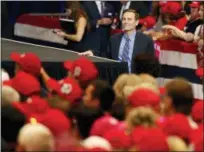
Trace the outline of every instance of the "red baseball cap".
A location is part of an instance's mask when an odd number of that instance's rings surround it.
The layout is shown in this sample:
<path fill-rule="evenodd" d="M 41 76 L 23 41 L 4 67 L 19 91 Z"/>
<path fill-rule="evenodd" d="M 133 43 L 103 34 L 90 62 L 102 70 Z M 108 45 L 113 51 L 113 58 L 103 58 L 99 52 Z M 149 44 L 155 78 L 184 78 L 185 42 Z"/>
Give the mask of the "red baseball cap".
<path fill-rule="evenodd" d="M 113 128 L 116 128 L 119 122 L 118 120 L 111 116 L 107 115 L 108 116 L 104 116 L 96 120 L 93 124 L 90 131 L 90 135 L 93 136 L 102 136 L 106 133 L 105 132 Z"/>
<path fill-rule="evenodd" d="M 49 109 L 46 113 L 42 114 L 35 113 L 30 116 L 29 120 L 32 119 L 36 119 L 36 121 L 45 125 L 46 126 L 52 131 L 53 135 L 58 136 L 62 135 L 62 134 L 67 132 L 70 131 L 71 127 L 71 123 L 69 119 L 67 118 L 63 112 L 57 109 Z"/>
<path fill-rule="evenodd" d="M 159 105 L 160 101 L 160 97 L 159 94 L 156 93 L 149 89 L 145 88 L 140 88 L 136 90 L 128 97 L 128 100 L 131 106 L 134 107 L 144 106 L 147 105 L 154 106 L 154 107 Z"/>
<path fill-rule="evenodd" d="M 26 53 L 22 54 L 16 52 L 12 52 L 10 56 L 12 60 L 16 62 L 18 64 L 19 64 L 22 69 L 22 70 L 35 76 L 39 76 L 40 75 L 41 63 L 41 62 L 38 56 L 31 52 Z"/>
<path fill-rule="evenodd" d="M 32 123 L 32 122 L 34 119 L 36 123 L 41 123 L 48 127 L 52 132 L 56 136 L 67 131 L 71 128 L 71 124 L 69 119 L 64 115 L 64 113 L 59 110 L 51 108 L 49 106 L 47 101 L 38 96 L 34 96 L 30 98 L 25 102 L 24 103 L 20 102 L 14 102 L 12 105 L 26 116 L 27 120 L 27 121 Z"/>
<path fill-rule="evenodd" d="M 156 19 L 152 16 L 148 16 L 144 18 L 139 20 L 139 24 L 141 24 L 145 26 L 149 29 L 149 28 L 153 28 L 153 27 L 156 23 Z"/>
<path fill-rule="evenodd" d="M 199 8 L 200 4 L 199 2 L 194 1 L 190 4 L 188 5 L 192 8 Z"/>
<path fill-rule="evenodd" d="M 120 150 L 125 149 L 129 149 L 131 145 L 131 140 L 130 136 L 125 133 L 125 131 L 118 128 L 114 128 L 110 130 L 109 130 L 104 134 L 103 138 L 107 139 L 109 141 L 113 148 Z"/>
<path fill-rule="evenodd" d="M 133 130 L 132 135 L 133 144 L 140 150 L 138 151 L 169 151 L 169 149 L 167 141 L 167 137 L 166 135 L 161 129 L 157 128 L 149 128 L 141 127 L 137 127 Z"/>
<path fill-rule="evenodd" d="M 42 113 L 42 114 L 49 109 L 50 109 L 50 108 L 47 101 L 45 100 L 39 96 L 33 96 L 29 98 L 25 101 L 27 102 L 13 102 L 12 105 L 16 108 L 18 109 L 27 116 L 29 116 L 34 113 L 40 113 L 38 114 Z"/>
<path fill-rule="evenodd" d="M 204 119 L 204 106 L 203 108 L 204 104 L 203 105 L 204 101 L 199 101 L 197 102 L 193 105 L 191 115 L 194 121 L 198 122 L 202 122 Z"/>
<path fill-rule="evenodd" d="M 59 81 L 53 79 L 49 79 L 47 82 L 48 85 L 50 89 L 52 89 L 54 91 L 60 96 L 66 100 L 67 100 L 72 103 L 81 98 L 82 94 L 82 90 L 77 82 L 73 79 L 66 77 L 68 78 L 63 79 Z"/>
<path fill-rule="evenodd" d="M 72 62 L 70 61 L 65 61 L 64 63 L 64 67 L 71 72 L 74 76 L 74 77 L 83 82 L 84 82 L 96 79 L 98 75 L 98 71 L 96 67 L 91 61 L 84 57 L 81 57 Z"/>
<path fill-rule="evenodd" d="M 164 124 L 162 130 L 163 128 L 163 131 L 169 135 L 175 135 L 181 137 L 183 139 L 188 139 L 189 137 L 189 135 L 192 130 L 192 128 L 191 127 L 188 119 L 185 115 L 181 114 L 175 114 L 167 118 Z"/>
<path fill-rule="evenodd" d="M 168 13 L 172 15 L 177 15 L 180 11 L 181 13 L 182 8 L 181 4 L 178 2 L 169 1 L 165 4 L 164 5 L 162 8 L 161 12 L 164 13 Z"/>
<path fill-rule="evenodd" d="M 204 66 L 203 68 L 201 67 L 196 70 L 196 75 L 199 77 L 204 77 Z"/>
<path fill-rule="evenodd" d="M 15 77 L 7 81 L 5 81 L 4 80 L 3 85 L 8 85 L 15 89 L 20 93 L 26 96 L 30 96 L 37 93 L 40 93 L 40 84 L 36 77 L 35 77 L 32 75 L 22 71 L 21 71 L 17 73 Z"/>

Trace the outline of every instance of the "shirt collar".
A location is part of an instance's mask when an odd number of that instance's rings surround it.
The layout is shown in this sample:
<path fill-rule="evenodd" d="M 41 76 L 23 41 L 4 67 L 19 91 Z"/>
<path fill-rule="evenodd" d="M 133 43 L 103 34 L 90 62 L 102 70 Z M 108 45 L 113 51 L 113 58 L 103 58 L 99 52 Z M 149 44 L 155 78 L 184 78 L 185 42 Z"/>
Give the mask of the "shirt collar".
<path fill-rule="evenodd" d="M 129 35 L 128 36 L 125 32 L 124 36 L 126 37 L 129 37 L 130 41 L 134 40 L 134 38 L 136 34 L 136 29 L 134 32 Z"/>

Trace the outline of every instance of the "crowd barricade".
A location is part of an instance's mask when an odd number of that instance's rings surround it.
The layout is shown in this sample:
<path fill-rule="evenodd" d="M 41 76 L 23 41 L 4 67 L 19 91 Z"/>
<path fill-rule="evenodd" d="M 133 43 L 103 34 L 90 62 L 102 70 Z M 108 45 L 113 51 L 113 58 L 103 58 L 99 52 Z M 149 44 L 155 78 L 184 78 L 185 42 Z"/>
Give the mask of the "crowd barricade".
<path fill-rule="evenodd" d="M 14 35 L 18 37 L 30 38 L 31 39 L 40 40 L 58 44 L 67 45 L 68 41 L 63 38 L 60 37 L 54 33 L 53 32 L 54 29 L 61 29 L 59 18 L 60 17 L 48 16 L 43 15 L 27 14 L 23 14 L 25 15 L 21 15 L 17 20 L 14 26 Z"/>
<path fill-rule="evenodd" d="M 201 79 L 197 76 L 195 72 L 198 67 L 198 52 L 197 45 L 193 43 L 190 43 L 179 40 L 173 39 L 168 40 L 156 41 L 155 40 L 154 46 L 156 51 L 156 55 L 158 56 L 160 63 L 162 66 L 162 70 L 161 75 L 158 79 L 158 82 L 160 86 L 164 85 L 166 82 L 176 77 L 183 77 L 187 79 L 192 85 L 195 99 L 203 99 L 203 87 Z"/>

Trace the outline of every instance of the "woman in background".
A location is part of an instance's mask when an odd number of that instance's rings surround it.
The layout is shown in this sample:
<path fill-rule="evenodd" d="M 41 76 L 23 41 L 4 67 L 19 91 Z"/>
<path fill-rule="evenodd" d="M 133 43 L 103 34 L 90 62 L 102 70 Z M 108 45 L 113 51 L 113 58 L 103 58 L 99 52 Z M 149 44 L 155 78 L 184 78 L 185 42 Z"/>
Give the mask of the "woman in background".
<path fill-rule="evenodd" d="M 68 19 L 70 19 L 74 20 L 75 24 L 76 33 L 74 34 L 65 33 L 64 31 L 58 29 L 56 30 L 55 31 L 57 35 L 64 38 L 68 40 L 68 44 L 67 49 L 73 50 L 78 52 L 82 52 L 91 49 L 90 42 L 88 42 L 88 32 L 90 28 L 87 15 L 80 3 L 81 2 L 75 1 L 68 1 L 67 3 L 67 7 Z"/>

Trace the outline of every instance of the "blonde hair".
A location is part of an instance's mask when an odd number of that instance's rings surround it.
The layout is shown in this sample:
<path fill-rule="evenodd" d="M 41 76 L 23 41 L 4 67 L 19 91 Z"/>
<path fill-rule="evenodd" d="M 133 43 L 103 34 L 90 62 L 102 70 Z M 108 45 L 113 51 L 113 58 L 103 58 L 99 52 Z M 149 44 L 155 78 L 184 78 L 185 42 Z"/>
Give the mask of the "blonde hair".
<path fill-rule="evenodd" d="M 134 87 L 142 82 L 140 78 L 138 78 L 140 77 L 134 74 L 123 74 L 119 76 L 116 80 L 113 87 L 114 90 L 117 98 L 122 98 L 120 99 L 126 100 L 126 97 L 124 93 L 124 88 L 129 88 L 127 89 L 132 90 L 133 87 L 134 89 Z"/>
<path fill-rule="evenodd" d="M 156 86 L 157 88 L 158 86 L 156 79 L 152 76 L 148 74 L 144 73 L 137 75 L 141 78 L 142 82 L 147 83 L 151 83 L 151 84 Z"/>
<path fill-rule="evenodd" d="M 10 80 L 10 76 L 9 76 L 8 72 L 7 72 L 3 69 L 1 69 L 1 79 L 2 83 L 4 81 Z"/>
<path fill-rule="evenodd" d="M 128 127 L 133 128 L 137 126 L 142 126 L 140 125 L 147 127 L 151 127 L 155 126 L 155 121 L 158 117 L 157 113 L 155 111 L 148 107 L 144 107 L 140 106 L 142 107 L 135 108 L 129 112 L 127 116 L 126 121 L 128 125 Z"/>
<path fill-rule="evenodd" d="M 18 144 L 24 148 L 26 152 L 27 151 L 54 151 L 54 147 L 55 141 L 54 143 L 54 138 L 50 130 L 45 126 L 39 123 L 35 124 L 30 123 L 25 125 L 20 129 L 18 137 Z"/>
<path fill-rule="evenodd" d="M 157 86 L 156 86 L 151 83 L 142 83 L 140 84 L 139 84 L 135 86 L 125 86 L 123 90 L 124 97 L 127 99 L 134 91 L 138 89 L 145 88 L 150 90 L 158 94 L 159 94 L 159 90 Z"/>
<path fill-rule="evenodd" d="M 184 141 L 180 138 L 177 136 L 170 136 L 167 138 L 168 146 L 170 151 L 188 151 L 188 147 Z"/>
<path fill-rule="evenodd" d="M 9 86 L 3 86 L 1 91 L 2 95 L 2 106 L 11 104 L 12 102 L 16 102 L 20 101 L 20 96 L 18 92 L 13 88 Z"/>

